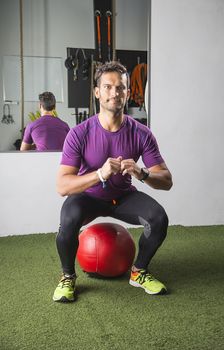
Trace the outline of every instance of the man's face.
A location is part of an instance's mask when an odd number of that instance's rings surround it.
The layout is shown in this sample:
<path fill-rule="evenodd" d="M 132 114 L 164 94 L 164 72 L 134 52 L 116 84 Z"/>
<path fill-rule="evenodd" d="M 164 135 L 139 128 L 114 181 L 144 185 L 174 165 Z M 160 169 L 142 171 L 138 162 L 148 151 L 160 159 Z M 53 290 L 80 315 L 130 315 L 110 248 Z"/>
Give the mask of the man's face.
<path fill-rule="evenodd" d="M 99 99 L 100 107 L 100 111 L 109 111 L 115 113 L 122 111 L 130 94 L 130 90 L 127 87 L 127 78 L 125 74 L 121 75 L 116 72 L 109 72 L 107 73 L 103 73 L 100 80 L 99 86 L 95 88 L 95 96 Z"/>

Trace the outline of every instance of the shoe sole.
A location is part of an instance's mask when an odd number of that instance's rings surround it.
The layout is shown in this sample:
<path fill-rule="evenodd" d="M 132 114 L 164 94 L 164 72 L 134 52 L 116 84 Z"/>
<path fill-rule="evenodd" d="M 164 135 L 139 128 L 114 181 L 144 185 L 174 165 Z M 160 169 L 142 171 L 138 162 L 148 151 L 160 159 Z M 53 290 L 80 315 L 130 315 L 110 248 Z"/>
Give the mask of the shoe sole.
<path fill-rule="evenodd" d="M 153 292 L 149 290 L 142 285 L 130 279 L 129 282 L 129 284 L 135 287 L 139 288 L 143 288 L 145 291 L 147 293 L 151 295 L 161 295 L 166 293 L 168 291 L 164 288 L 162 288 L 161 291 L 157 292 Z"/>
<path fill-rule="evenodd" d="M 57 302 L 68 303 L 76 301 L 75 300 L 75 298 L 71 299 L 67 299 L 67 298 L 63 296 L 59 299 L 57 299 L 53 297 L 53 301 Z"/>

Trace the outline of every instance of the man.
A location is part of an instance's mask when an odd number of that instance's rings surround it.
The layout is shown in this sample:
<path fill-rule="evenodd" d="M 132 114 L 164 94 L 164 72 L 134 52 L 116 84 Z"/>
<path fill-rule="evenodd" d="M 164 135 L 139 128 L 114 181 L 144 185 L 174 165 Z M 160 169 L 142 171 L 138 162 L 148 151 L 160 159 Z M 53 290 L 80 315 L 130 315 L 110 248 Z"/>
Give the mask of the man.
<path fill-rule="evenodd" d="M 62 151 L 64 141 L 67 134 L 70 129 L 67 123 L 66 123 L 57 117 L 54 116 L 54 111 L 56 107 L 56 100 L 54 95 L 50 92 L 43 92 L 39 96 L 41 117 L 34 121 L 30 123 L 26 126 L 25 131 L 21 145 L 20 150 L 23 151 L 35 149 L 38 151 L 49 151 L 47 150 Z"/>
<path fill-rule="evenodd" d="M 60 229 L 56 239 L 56 243 L 62 266 L 63 274 L 53 296 L 53 301 L 74 301 L 76 276 L 75 271 L 75 257 L 78 247 L 78 234 L 82 226 L 99 216 L 110 216 L 128 223 L 143 226 L 143 232 L 139 241 L 139 252 L 132 268 L 129 283 L 134 286 L 144 288 L 148 294 L 160 294 L 166 292 L 166 286 L 153 277 L 147 270 L 150 261 L 165 238 L 168 225 L 168 218 L 163 208 L 150 196 L 137 190 L 131 183 L 131 178 L 134 177 L 147 185 L 157 189 L 169 190 L 172 185 L 171 175 L 159 151 L 156 141 L 149 128 L 123 113 L 124 107 L 130 94 L 128 74 L 125 67 L 117 62 L 110 62 L 98 67 L 95 76 L 95 96 L 99 100 L 100 110 L 99 114 L 92 117 L 70 130 L 66 138 L 62 154 L 62 159 L 57 178 L 57 190 L 63 196 L 68 196 L 62 207 Z M 142 156 L 145 168 L 140 168 L 136 161 Z"/>

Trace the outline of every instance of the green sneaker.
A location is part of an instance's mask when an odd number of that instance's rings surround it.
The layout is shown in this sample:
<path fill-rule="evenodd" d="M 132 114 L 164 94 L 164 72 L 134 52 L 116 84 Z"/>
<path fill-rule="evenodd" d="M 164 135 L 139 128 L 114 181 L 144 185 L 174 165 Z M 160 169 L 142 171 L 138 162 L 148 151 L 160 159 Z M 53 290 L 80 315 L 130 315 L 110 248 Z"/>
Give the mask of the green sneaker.
<path fill-rule="evenodd" d="M 67 277 L 63 275 L 58 285 L 55 290 L 53 297 L 53 300 L 59 302 L 73 302 L 75 299 L 75 285 L 76 277 Z"/>
<path fill-rule="evenodd" d="M 164 284 L 159 281 L 150 274 L 145 270 L 139 270 L 141 271 L 132 272 L 130 277 L 129 284 L 136 287 L 140 287 L 144 289 L 146 293 L 154 295 L 157 294 L 164 294 L 168 291 Z"/>

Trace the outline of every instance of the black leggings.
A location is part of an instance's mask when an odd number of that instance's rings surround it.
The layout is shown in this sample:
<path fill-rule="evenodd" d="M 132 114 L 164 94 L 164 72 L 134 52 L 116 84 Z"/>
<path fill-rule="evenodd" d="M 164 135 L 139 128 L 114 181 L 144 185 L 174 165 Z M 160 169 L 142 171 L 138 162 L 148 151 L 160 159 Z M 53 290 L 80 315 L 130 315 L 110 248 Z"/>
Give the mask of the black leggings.
<path fill-rule="evenodd" d="M 146 269 L 149 263 L 166 236 L 168 224 L 168 218 L 165 211 L 161 205 L 148 195 L 142 192 L 136 191 L 128 194 L 117 200 L 115 204 L 111 202 L 104 201 L 90 196 L 84 193 L 71 195 L 67 197 L 62 207 L 61 211 L 60 228 L 56 238 L 56 243 L 61 262 L 63 272 L 67 274 L 75 274 L 75 258 L 78 247 L 78 237 L 81 227 L 100 216 L 109 216 L 123 221 L 130 224 L 143 226 L 143 232 L 139 240 L 139 251 L 134 265 L 138 268 Z"/>

